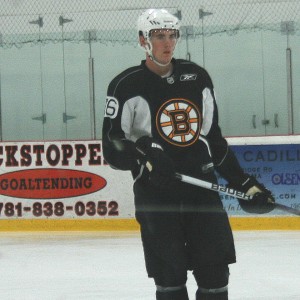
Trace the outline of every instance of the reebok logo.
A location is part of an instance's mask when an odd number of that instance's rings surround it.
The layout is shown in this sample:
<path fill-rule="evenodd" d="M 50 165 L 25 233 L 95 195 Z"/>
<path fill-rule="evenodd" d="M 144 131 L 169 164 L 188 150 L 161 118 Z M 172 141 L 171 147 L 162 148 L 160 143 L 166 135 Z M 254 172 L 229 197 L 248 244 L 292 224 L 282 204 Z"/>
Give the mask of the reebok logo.
<path fill-rule="evenodd" d="M 180 76 L 180 81 L 187 81 L 196 80 L 197 76 L 197 74 L 184 74 Z"/>

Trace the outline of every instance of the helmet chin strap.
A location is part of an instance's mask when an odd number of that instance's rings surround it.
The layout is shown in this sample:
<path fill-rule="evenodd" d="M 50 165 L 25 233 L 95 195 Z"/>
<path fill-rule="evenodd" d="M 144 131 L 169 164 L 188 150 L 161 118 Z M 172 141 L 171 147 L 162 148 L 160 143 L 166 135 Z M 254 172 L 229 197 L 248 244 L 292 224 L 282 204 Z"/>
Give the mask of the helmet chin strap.
<path fill-rule="evenodd" d="M 150 41 L 147 42 L 149 43 L 145 45 L 144 48 L 150 59 L 156 64 L 161 67 L 165 67 L 169 65 L 171 61 L 165 64 L 163 64 L 157 61 L 152 52 L 152 45 Z M 149 46 L 150 44 L 150 48 Z"/>

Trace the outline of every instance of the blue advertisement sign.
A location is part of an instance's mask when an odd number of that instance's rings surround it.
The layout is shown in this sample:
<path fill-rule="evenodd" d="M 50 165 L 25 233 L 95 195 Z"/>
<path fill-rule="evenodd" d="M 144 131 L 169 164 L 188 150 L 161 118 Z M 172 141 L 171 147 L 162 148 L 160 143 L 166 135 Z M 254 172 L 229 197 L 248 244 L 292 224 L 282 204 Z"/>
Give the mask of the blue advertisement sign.
<path fill-rule="evenodd" d="M 232 148 L 245 172 L 255 177 L 259 182 L 263 184 L 271 191 L 275 198 L 276 202 L 300 210 L 300 144 L 280 144 L 278 145 L 235 145 L 230 147 Z M 233 216 L 250 215 L 242 210 L 235 198 L 225 195 L 220 195 L 226 211 Z M 267 215 L 288 215 L 288 213 L 276 209 Z M 219 184 L 226 184 L 225 180 L 219 177 Z"/>

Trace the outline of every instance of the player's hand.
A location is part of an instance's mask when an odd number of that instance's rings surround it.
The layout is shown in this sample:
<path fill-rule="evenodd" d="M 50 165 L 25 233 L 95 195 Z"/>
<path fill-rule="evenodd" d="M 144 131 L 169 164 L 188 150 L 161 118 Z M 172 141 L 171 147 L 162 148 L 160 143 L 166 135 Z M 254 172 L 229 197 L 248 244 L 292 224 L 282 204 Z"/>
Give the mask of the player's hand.
<path fill-rule="evenodd" d="M 155 142 L 152 138 L 144 136 L 140 138 L 136 141 L 136 147 L 138 151 L 142 154 L 141 160 L 146 169 L 146 175 L 144 175 L 149 181 L 152 185 L 160 189 L 167 189 L 171 186 L 174 181 L 175 175 L 175 170 L 173 162 L 165 153 L 160 145 Z"/>
<path fill-rule="evenodd" d="M 249 213 L 253 213 L 262 214 L 270 212 L 275 208 L 275 200 L 271 192 L 264 185 L 260 183 L 253 177 L 249 176 L 247 180 L 242 184 L 240 186 L 236 186 L 235 188 L 253 197 L 251 200 L 247 201 L 238 198 L 240 206 L 243 210 Z"/>
<path fill-rule="evenodd" d="M 123 139 L 120 139 L 116 140 L 112 140 L 114 146 L 117 151 L 118 155 L 122 161 L 122 165 L 120 165 L 119 169 L 126 170 L 132 170 L 137 166 L 138 162 L 139 153 L 136 148 L 135 143 L 129 140 Z"/>

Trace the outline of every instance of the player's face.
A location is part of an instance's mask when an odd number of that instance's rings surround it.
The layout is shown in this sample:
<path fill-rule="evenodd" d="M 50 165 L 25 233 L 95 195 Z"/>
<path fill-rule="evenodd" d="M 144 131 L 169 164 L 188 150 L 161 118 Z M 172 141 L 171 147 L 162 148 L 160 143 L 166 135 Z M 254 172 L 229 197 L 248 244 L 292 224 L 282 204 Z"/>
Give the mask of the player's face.
<path fill-rule="evenodd" d="M 151 33 L 151 38 L 150 38 L 152 46 L 152 53 L 156 60 L 162 64 L 166 64 L 170 62 L 173 56 L 173 52 L 175 48 L 177 41 L 178 35 L 176 30 L 172 30 L 165 29 L 161 30 L 153 30 Z"/>

